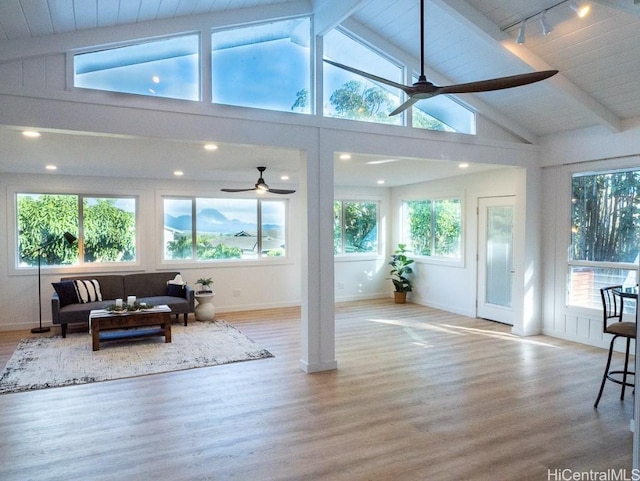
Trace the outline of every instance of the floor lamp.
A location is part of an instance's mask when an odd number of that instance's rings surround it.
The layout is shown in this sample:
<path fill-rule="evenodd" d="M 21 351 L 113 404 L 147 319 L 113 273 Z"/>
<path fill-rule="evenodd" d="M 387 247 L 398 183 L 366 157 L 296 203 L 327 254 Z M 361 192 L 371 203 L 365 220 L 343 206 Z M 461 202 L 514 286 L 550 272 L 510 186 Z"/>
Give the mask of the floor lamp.
<path fill-rule="evenodd" d="M 43 327 L 42 324 L 42 316 L 41 293 L 41 257 L 43 253 L 45 248 L 58 240 L 57 238 L 51 240 L 40 246 L 37 252 L 38 262 L 38 289 L 39 311 L 39 327 L 31 329 L 31 333 L 42 333 L 50 331 L 50 327 L 47 326 Z M 70 245 L 78 239 L 75 236 L 69 232 L 65 232 L 63 236 L 67 242 Z"/>

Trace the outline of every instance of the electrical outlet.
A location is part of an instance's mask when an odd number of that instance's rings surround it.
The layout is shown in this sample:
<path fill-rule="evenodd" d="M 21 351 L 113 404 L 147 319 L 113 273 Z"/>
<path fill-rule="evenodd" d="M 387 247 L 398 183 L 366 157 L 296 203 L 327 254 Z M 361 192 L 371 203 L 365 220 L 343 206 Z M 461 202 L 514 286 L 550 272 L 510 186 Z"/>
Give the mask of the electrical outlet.
<path fill-rule="evenodd" d="M 338 285 L 338 289 L 343 289 L 345 288 L 345 284 L 343 282 L 339 282 Z"/>
<path fill-rule="evenodd" d="M 240 297 L 241 295 L 241 289 L 237 288 L 236 288 L 234 289 L 233 290 L 233 297 Z"/>

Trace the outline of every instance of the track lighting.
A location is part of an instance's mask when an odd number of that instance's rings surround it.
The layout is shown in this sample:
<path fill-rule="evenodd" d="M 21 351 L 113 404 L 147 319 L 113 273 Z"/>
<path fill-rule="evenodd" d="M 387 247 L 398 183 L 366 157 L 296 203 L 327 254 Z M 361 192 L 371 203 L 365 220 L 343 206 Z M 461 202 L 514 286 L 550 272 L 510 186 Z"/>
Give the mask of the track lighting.
<path fill-rule="evenodd" d="M 523 20 L 520 25 L 518 35 L 515 41 L 516 44 L 521 45 L 525 43 L 525 34 L 526 22 Z"/>
<path fill-rule="evenodd" d="M 553 28 L 549 25 L 546 19 L 546 11 L 544 11 L 540 19 L 540 22 L 543 36 L 545 36 L 552 32 Z"/>
<path fill-rule="evenodd" d="M 549 10 L 553 9 L 563 4 L 569 3 L 569 7 L 574 11 L 579 18 L 583 18 L 590 13 L 591 9 L 590 1 L 566 0 L 561 0 L 543 10 L 541 10 L 519 21 L 517 21 L 501 28 L 502 31 L 509 30 L 519 24 L 519 30 L 516 38 L 515 43 L 521 45 L 525 43 L 525 33 L 526 23 L 533 19 L 538 18 L 541 26 L 542 35 L 547 35 L 552 32 L 553 28 L 547 21 L 546 14 Z"/>
<path fill-rule="evenodd" d="M 579 18 L 583 18 L 588 15 L 591 9 L 589 2 L 585 1 L 579 2 L 575 0 L 570 1 L 570 7 L 576 14 Z"/>

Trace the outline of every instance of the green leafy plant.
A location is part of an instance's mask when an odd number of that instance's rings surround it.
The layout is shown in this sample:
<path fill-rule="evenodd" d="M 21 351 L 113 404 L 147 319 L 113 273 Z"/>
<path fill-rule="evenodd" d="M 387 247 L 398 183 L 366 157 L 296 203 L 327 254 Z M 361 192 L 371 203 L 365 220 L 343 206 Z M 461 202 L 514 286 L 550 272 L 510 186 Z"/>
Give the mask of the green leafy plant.
<path fill-rule="evenodd" d="M 407 257 L 406 244 L 398 244 L 398 248 L 394 252 L 391 257 L 391 261 L 387 264 L 391 266 L 389 274 L 395 288 L 396 292 L 412 292 L 412 282 L 408 275 L 412 274 L 413 270 L 411 266 L 414 262 L 414 260 Z"/>
<path fill-rule="evenodd" d="M 211 277 L 206 278 L 202 277 L 197 280 L 196 283 L 202 286 L 202 290 L 206 291 L 210 291 L 211 290 L 209 286 L 213 283 L 213 281 Z"/>

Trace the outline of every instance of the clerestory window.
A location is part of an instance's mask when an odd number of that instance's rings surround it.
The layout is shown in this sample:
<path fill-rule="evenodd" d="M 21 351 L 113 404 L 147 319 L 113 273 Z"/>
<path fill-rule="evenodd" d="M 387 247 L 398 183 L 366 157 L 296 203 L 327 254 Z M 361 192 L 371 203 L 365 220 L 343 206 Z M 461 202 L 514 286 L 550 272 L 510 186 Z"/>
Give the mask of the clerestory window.
<path fill-rule="evenodd" d="M 192 34 L 158 40 L 154 40 L 112 48 L 105 48 L 100 50 L 74 54 L 74 87 L 158 97 L 191 100 L 200 100 L 200 70 L 199 35 Z"/>
<path fill-rule="evenodd" d="M 310 84 L 311 59 L 310 49 L 311 39 L 309 18 L 301 18 L 214 32 L 211 36 L 212 90 L 212 99 L 214 103 L 282 111 L 291 111 L 303 113 L 311 113 Z"/>

